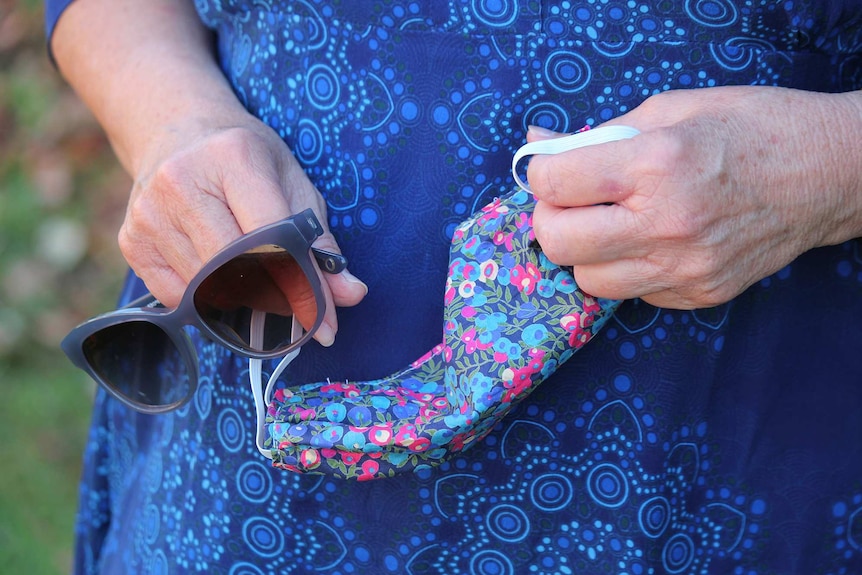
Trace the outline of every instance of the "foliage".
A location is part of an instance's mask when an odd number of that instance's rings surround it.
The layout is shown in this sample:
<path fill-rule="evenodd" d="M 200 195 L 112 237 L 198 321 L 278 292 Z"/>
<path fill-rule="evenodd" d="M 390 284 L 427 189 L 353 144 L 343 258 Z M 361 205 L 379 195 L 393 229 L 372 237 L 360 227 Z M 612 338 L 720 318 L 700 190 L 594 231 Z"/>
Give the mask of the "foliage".
<path fill-rule="evenodd" d="M 49 61 L 44 38 L 40 0 L 0 0 L 0 391 L 4 396 L 0 408 L 0 462 L 0 573 L 56 574 L 69 572 L 78 479 L 93 387 L 84 374 L 72 368 L 58 348 L 59 341 L 79 320 L 112 307 L 125 272 L 115 241 L 130 183 L 120 169 L 101 130 Z"/>

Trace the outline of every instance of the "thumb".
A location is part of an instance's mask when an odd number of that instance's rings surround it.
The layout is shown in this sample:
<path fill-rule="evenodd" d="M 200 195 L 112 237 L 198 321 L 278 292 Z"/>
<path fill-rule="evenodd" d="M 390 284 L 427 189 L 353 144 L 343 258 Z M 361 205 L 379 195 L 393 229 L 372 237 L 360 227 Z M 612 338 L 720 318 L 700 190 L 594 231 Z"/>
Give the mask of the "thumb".
<path fill-rule="evenodd" d="M 332 296 L 333 304 L 339 307 L 348 307 L 356 305 L 364 298 L 368 291 L 367 285 L 351 273 L 349 260 L 346 268 L 338 273 L 321 273 L 322 278 L 326 283 Z M 313 243 L 315 248 L 340 255 L 342 252 L 335 239 L 324 223 L 325 233 Z"/>

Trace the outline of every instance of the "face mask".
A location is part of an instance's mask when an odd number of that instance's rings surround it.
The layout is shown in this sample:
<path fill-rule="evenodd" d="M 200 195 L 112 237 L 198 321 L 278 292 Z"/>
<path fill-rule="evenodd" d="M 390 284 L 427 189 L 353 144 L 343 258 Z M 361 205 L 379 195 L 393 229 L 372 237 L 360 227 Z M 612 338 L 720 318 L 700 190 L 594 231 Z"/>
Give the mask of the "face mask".
<path fill-rule="evenodd" d="M 521 188 L 495 200 L 459 226 L 452 239 L 444 299 L 443 341 L 403 370 L 379 380 L 362 382 L 323 382 L 272 392 L 273 383 L 290 357 L 273 374 L 264 394 L 254 384 L 259 423 L 258 448 L 275 466 L 295 472 L 311 472 L 364 481 L 437 465 L 478 442 L 507 414 L 598 332 L 621 302 L 594 298 L 579 289 L 570 269 L 550 263 L 535 240 L 531 219 L 535 200 L 515 172 Z M 613 130 L 603 128 L 524 146 L 513 159 L 513 172 L 524 155 L 550 153 L 636 135 L 630 127 Z M 261 381 L 259 360 L 252 371 L 252 381 Z"/>

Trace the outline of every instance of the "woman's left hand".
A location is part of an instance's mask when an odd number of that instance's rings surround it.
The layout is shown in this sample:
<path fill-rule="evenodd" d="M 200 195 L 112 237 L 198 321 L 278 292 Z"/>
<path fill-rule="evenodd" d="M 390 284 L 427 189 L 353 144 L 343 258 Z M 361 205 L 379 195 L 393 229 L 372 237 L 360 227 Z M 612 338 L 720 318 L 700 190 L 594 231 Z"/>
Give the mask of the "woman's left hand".
<path fill-rule="evenodd" d="M 823 94 L 768 87 L 732 87 L 668 92 L 651 97 L 633 111 L 607 123 L 632 126 L 642 133 L 634 138 L 531 159 L 527 172 L 530 185 L 538 201 L 533 218 L 537 238 L 548 258 L 561 265 L 572 265 L 580 288 L 596 296 L 617 299 L 640 298 L 656 306 L 684 309 L 708 307 L 724 303 L 813 247 L 838 243 L 862 235 L 862 147 L 857 139 L 862 132 L 862 98 L 859 93 Z M 536 140 L 556 135 L 532 128 L 527 139 Z"/>

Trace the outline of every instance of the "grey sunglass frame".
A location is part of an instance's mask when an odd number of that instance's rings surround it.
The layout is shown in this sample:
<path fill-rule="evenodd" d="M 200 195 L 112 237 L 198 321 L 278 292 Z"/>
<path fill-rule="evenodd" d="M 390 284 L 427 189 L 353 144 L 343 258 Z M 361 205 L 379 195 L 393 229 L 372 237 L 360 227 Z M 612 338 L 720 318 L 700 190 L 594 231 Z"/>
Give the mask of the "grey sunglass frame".
<path fill-rule="evenodd" d="M 304 344 L 311 338 L 322 323 L 326 308 L 326 303 L 317 269 L 333 274 L 344 271 L 347 260 L 339 254 L 313 248 L 312 243 L 323 234 L 323 228 L 312 210 L 308 209 L 295 215 L 245 234 L 221 250 L 206 263 L 190 282 L 177 308 L 166 308 L 150 294 L 137 299 L 120 309 L 91 318 L 74 328 L 61 342 L 61 348 L 74 365 L 83 370 L 111 395 L 137 411 L 153 414 L 174 410 L 186 403 L 194 394 L 197 388 L 199 376 L 198 358 L 190 338 L 183 327 L 194 326 L 206 337 L 242 356 L 257 359 L 270 359 L 286 355 Z M 285 346 L 268 351 L 255 350 L 226 339 L 215 331 L 200 317 L 194 302 L 195 292 L 205 280 L 227 262 L 256 248 L 265 245 L 277 245 L 291 254 L 308 280 L 317 302 L 317 313 L 314 324 L 296 340 Z M 189 392 L 182 400 L 166 405 L 149 405 L 129 398 L 101 376 L 84 354 L 84 342 L 97 332 L 126 322 L 147 322 L 161 329 L 177 349 L 189 375 Z M 312 262 L 312 254 L 318 265 Z"/>

